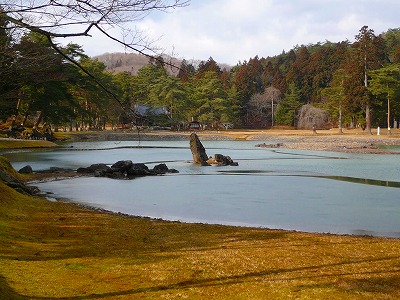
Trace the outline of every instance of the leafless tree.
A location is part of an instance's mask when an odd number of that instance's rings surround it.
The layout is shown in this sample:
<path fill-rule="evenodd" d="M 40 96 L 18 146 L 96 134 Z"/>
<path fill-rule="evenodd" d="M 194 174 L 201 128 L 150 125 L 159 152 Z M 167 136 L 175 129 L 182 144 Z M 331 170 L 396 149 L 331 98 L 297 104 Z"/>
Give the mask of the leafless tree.
<path fill-rule="evenodd" d="M 55 50 L 67 60 L 74 64 L 99 84 L 100 87 L 122 105 L 121 101 L 96 78 L 86 70 L 73 58 L 65 54 L 56 42 L 61 38 L 69 38 L 86 37 L 90 38 L 95 30 L 115 42 L 124 46 L 126 50 L 150 56 L 158 57 L 155 50 L 150 41 L 147 40 L 144 33 L 129 26 L 142 19 L 153 11 L 167 11 L 188 5 L 189 0 L 3 0 L 0 4 L 0 17 L 6 21 L 6 30 L 13 30 L 13 32 L 34 32 L 44 36 Z M 119 29 L 120 35 L 114 35 L 115 29 Z"/>
<path fill-rule="evenodd" d="M 272 86 L 267 88 L 266 88 L 264 92 L 260 94 L 253 95 L 249 102 L 249 116 L 254 126 L 261 127 L 274 126 L 274 118 L 276 106 L 279 102 L 281 98 L 281 92 L 277 89 Z"/>
<path fill-rule="evenodd" d="M 317 129 L 324 129 L 328 128 L 329 124 L 329 113 L 323 110 L 312 106 L 313 105 L 307 104 L 307 105 L 303 105 L 300 110 L 298 116 L 298 123 L 297 128 L 300 129 L 311 129 L 314 131 Z"/>
<path fill-rule="evenodd" d="M 171 9 L 188 5 L 189 0 L 5 0 L 0 6 L 0 12 L 4 17 L 8 21 L 16 28 L 22 28 L 39 33 L 51 38 L 81 37 L 83 36 L 90 37 L 93 30 L 97 30 L 118 43 L 120 43 L 129 49 L 139 52 L 148 49 L 140 32 L 132 31 L 127 24 L 140 20 L 153 11 L 167 11 Z M 121 30 L 123 38 L 118 38 L 108 33 L 109 29 L 117 27 Z"/>

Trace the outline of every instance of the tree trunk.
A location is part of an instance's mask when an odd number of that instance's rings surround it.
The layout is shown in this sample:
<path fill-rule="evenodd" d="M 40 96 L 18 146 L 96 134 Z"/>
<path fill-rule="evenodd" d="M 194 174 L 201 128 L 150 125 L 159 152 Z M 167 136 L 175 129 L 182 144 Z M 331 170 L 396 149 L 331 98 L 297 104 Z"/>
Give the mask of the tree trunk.
<path fill-rule="evenodd" d="M 29 103 L 25 113 L 24 116 L 22 124 L 23 127 L 25 127 L 29 114 L 30 108 L 33 102 L 32 98 Z"/>
<path fill-rule="evenodd" d="M 370 108 L 370 102 L 369 104 L 367 101 L 365 110 L 366 122 L 366 133 L 372 135 L 371 127 Z M 364 55 L 364 85 L 366 89 L 368 88 L 368 84 L 367 67 L 367 54 Z M 365 49 L 367 46 L 368 45 L 365 45 Z M 367 51 L 365 52 L 367 53 Z"/>
<path fill-rule="evenodd" d="M 366 133 L 372 135 L 371 126 L 370 108 L 370 107 L 369 103 L 367 104 L 366 105 L 365 111 L 366 123 Z"/>
<path fill-rule="evenodd" d="M 22 102 L 20 98 L 19 97 L 16 108 L 16 113 L 15 113 L 17 117 L 19 114 L 20 107 Z"/>
<path fill-rule="evenodd" d="M 387 111 L 388 109 L 387 117 L 388 133 L 388 135 L 391 135 L 390 119 L 390 97 L 388 92 L 387 101 Z"/>
<path fill-rule="evenodd" d="M 40 113 L 34 125 L 34 128 L 37 129 L 39 125 L 43 118 L 43 111 L 40 111 Z"/>
<path fill-rule="evenodd" d="M 340 106 L 339 111 L 339 129 L 338 133 L 341 134 L 343 134 L 342 125 L 342 109 Z"/>

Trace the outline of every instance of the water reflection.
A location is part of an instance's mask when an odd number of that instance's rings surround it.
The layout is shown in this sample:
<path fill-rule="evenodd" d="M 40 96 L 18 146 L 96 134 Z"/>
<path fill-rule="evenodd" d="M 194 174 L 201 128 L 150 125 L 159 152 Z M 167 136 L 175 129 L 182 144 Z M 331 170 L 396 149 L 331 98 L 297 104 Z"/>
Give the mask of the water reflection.
<path fill-rule="evenodd" d="M 343 176 L 319 176 L 320 178 L 324 178 L 354 183 L 371 185 L 388 187 L 399 188 L 400 188 L 400 182 L 390 181 L 376 180 L 372 179 L 360 178 L 349 177 Z"/>
<path fill-rule="evenodd" d="M 400 210 L 397 189 L 368 185 L 360 185 L 347 182 L 309 176 L 276 175 L 272 173 L 253 173 L 249 176 L 242 176 L 226 173 L 206 174 L 183 174 L 138 178 L 134 180 L 115 180 L 104 178 L 78 178 L 42 183 L 38 184 L 42 190 L 53 192 L 55 197 L 66 198 L 76 202 L 112 211 L 135 215 L 178 221 L 274 228 L 314 232 L 323 232 L 339 234 L 351 234 L 360 233 L 381 236 L 399 237 Z"/>
<path fill-rule="evenodd" d="M 301 174 L 303 175 L 295 174 L 285 175 L 279 174 L 275 174 L 275 176 L 298 176 L 309 177 L 322 178 L 341 181 L 362 184 L 370 185 L 387 187 L 400 188 L 400 182 L 379 180 L 364 178 L 359 178 L 343 176 L 337 176 L 311 175 L 307 175 Z M 251 175 L 270 174 L 274 173 L 273 171 L 255 170 L 239 170 L 235 171 L 226 170 L 222 171 L 217 171 L 224 174 L 237 175 Z"/>

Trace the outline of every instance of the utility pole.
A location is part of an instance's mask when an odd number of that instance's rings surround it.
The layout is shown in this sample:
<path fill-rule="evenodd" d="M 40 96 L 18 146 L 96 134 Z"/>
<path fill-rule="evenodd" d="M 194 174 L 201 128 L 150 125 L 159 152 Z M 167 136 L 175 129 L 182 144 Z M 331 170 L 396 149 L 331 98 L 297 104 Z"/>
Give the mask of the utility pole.
<path fill-rule="evenodd" d="M 390 120 L 390 97 L 388 83 L 387 85 L 388 94 L 387 101 L 387 111 L 388 109 L 387 117 L 388 133 L 388 135 L 391 135 Z"/>
<path fill-rule="evenodd" d="M 274 125 L 274 100 L 272 97 L 272 126 L 271 127 L 275 126 Z"/>

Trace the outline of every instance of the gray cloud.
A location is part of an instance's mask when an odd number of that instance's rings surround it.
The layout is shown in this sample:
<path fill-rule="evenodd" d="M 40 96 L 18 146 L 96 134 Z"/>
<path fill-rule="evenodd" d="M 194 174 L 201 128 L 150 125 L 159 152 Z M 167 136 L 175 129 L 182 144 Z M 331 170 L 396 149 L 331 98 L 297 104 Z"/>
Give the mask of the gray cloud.
<path fill-rule="evenodd" d="M 283 50 L 288 51 L 296 45 L 323 42 L 327 40 L 334 42 L 342 41 L 347 39 L 353 41 L 355 36 L 363 25 L 367 25 L 378 34 L 390 28 L 400 27 L 398 16 L 400 9 L 400 2 L 396 0 L 354 0 L 350 1 L 336 0 L 192 0 L 189 7 L 181 8 L 169 13 L 161 13 L 151 14 L 135 25 L 141 30 L 145 30 L 151 39 L 157 40 L 156 44 L 163 48 L 167 54 L 174 54 L 187 59 L 208 59 L 211 55 L 217 62 L 233 64 L 246 60 L 257 55 L 266 57 L 279 54 Z M 107 42 L 103 42 L 101 37 L 95 37 L 98 41 L 82 41 L 85 50 L 90 56 L 107 52 L 124 51 L 122 48 Z"/>

